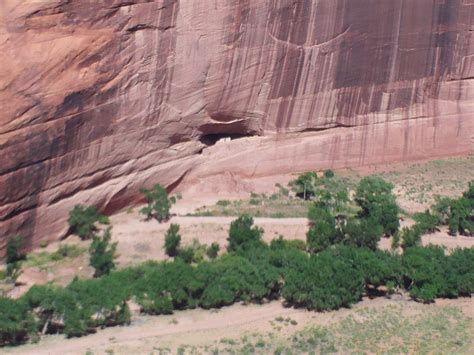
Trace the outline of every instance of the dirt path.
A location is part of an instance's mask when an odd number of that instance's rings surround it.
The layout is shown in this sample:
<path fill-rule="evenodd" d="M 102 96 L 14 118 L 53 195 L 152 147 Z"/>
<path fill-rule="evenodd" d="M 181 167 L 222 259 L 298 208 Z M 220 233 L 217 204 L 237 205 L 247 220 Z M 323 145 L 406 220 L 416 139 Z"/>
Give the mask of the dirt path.
<path fill-rule="evenodd" d="M 131 326 L 125 327 L 107 328 L 95 334 L 80 338 L 66 340 L 63 336 L 45 336 L 39 344 L 34 344 L 8 349 L 5 353 L 38 355 L 43 354 L 85 354 L 88 350 L 95 354 L 113 353 L 118 354 L 132 354 L 152 353 L 160 349 L 171 349 L 174 353 L 181 345 L 194 346 L 213 346 L 223 339 L 239 338 L 246 335 L 258 333 L 264 335 L 275 331 L 274 322 L 277 317 L 290 318 L 295 321 L 294 325 L 284 329 L 283 335 L 288 336 L 308 326 L 327 326 L 348 316 L 357 314 L 358 310 L 366 308 L 373 309 L 379 309 L 389 306 L 403 306 L 403 311 L 408 316 L 420 313 L 437 307 L 454 306 L 461 308 L 465 315 L 471 317 L 474 309 L 474 299 L 470 298 L 455 300 L 441 300 L 434 304 L 428 305 L 413 302 L 400 297 L 391 300 L 383 298 L 371 300 L 366 299 L 356 305 L 351 309 L 343 309 L 336 311 L 321 313 L 283 307 L 281 303 L 276 301 L 265 305 L 235 305 L 218 310 L 208 311 L 199 309 L 177 312 L 173 315 L 149 317 L 135 316 Z"/>
<path fill-rule="evenodd" d="M 12 349 L 11 353 L 32 354 L 72 354 L 85 353 L 89 348 L 93 351 L 100 349 L 104 350 L 109 347 L 118 348 L 120 353 L 127 353 L 123 349 L 135 347 L 140 342 L 144 343 L 148 340 L 152 340 L 158 346 L 175 346 L 181 344 L 201 344 L 217 340 L 225 336 L 237 336 L 243 330 L 249 330 L 264 331 L 270 325 L 262 324 L 279 316 L 289 316 L 302 315 L 309 312 L 287 308 L 283 308 L 279 302 L 275 302 L 265 305 L 251 305 L 247 306 L 239 305 L 224 308 L 218 311 L 194 310 L 177 312 L 173 315 L 150 317 L 138 317 L 131 326 L 125 327 L 108 328 L 86 337 L 76 339 L 66 340 L 61 336 L 50 336 L 42 339 L 40 345 L 29 345 L 16 349 Z"/>

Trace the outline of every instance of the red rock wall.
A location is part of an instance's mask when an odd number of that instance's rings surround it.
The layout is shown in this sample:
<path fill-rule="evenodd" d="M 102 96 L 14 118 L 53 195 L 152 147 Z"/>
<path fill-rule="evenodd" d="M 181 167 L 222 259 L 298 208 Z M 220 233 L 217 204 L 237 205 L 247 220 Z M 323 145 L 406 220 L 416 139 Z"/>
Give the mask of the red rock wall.
<path fill-rule="evenodd" d="M 138 187 L 159 182 L 171 187 L 225 171 L 244 176 L 262 175 L 315 168 L 350 166 L 474 152 L 474 0 L 157 0 L 44 0 L 1 0 L 0 5 L 0 110 L 0 250 L 8 237 L 20 231 L 34 246 L 42 239 L 53 239 L 65 233 L 67 212 L 76 203 L 90 203 L 111 211 L 136 199 Z M 264 136 L 229 145 L 224 151 L 203 148 L 222 135 L 242 136 L 255 135 Z"/>

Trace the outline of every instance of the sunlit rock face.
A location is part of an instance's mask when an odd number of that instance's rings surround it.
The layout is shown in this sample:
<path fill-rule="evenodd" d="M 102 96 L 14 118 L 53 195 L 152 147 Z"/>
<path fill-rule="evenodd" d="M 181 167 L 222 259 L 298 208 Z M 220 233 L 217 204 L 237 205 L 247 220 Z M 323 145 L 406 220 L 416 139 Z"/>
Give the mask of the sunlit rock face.
<path fill-rule="evenodd" d="M 109 212 L 138 200 L 138 187 L 159 182 L 171 188 L 223 173 L 246 177 L 322 168 L 350 166 L 468 153 L 474 150 L 474 0 L 134 0 L 1 0 L 0 5 L 0 180 L 0 250 L 10 236 L 21 232 L 31 246 L 64 235 L 68 210 L 76 203 L 94 204 Z M 219 138 L 257 136 L 210 147 Z"/>

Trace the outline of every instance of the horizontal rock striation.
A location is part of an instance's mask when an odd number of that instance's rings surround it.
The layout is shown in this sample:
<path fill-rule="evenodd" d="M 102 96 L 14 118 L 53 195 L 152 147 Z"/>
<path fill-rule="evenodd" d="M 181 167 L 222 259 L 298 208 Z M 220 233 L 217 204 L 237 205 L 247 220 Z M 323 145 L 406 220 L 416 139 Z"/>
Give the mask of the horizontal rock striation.
<path fill-rule="evenodd" d="M 159 182 L 171 188 L 225 172 L 246 177 L 309 169 L 350 166 L 459 154 L 474 153 L 474 0 L 208 0 L 196 1 L 174 0 L 4 0 L 0 2 L 0 111 L 0 251 L 9 237 L 21 232 L 30 246 L 65 235 L 67 212 L 76 203 L 93 204 L 108 212 L 139 200 L 138 187 Z M 250 137 L 221 145 L 208 147 L 223 137 Z"/>

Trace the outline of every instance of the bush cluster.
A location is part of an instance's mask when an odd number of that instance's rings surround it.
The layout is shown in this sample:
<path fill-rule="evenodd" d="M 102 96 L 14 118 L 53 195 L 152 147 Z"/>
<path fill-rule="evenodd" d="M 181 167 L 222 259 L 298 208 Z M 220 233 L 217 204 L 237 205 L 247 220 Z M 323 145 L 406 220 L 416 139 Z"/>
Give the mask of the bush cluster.
<path fill-rule="evenodd" d="M 389 235 L 397 234 L 399 227 L 398 208 L 393 190 L 393 185 L 378 177 L 367 177 L 362 179 L 357 187 L 354 201 L 360 210 L 355 215 L 349 216 L 342 214 L 334 214 L 338 209 L 349 201 L 347 194 L 333 194 L 328 190 L 319 190 L 316 199 L 308 211 L 308 217 L 311 227 L 307 234 L 308 250 L 312 253 L 318 253 L 334 245 L 341 244 L 368 248 L 376 251 L 378 243 L 384 234 Z"/>
<path fill-rule="evenodd" d="M 178 250 L 180 246 L 181 240 L 181 236 L 179 233 L 179 225 L 175 224 L 171 224 L 165 235 L 165 244 L 164 246 L 166 254 L 171 257 L 176 257 L 174 256 L 178 255 Z"/>
<path fill-rule="evenodd" d="M 254 221 L 252 217 L 244 214 L 237 219 L 231 223 L 229 231 L 228 244 L 227 250 L 230 252 L 235 252 L 241 249 L 248 250 L 253 248 L 257 248 L 263 243 L 261 239 L 263 234 L 263 230 L 259 227 L 253 226 Z"/>
<path fill-rule="evenodd" d="M 97 278 L 88 280 L 75 279 L 66 287 L 48 285 L 32 287 L 25 295 L 16 300 L 0 298 L 0 345 L 16 345 L 36 338 L 42 334 L 64 334 L 68 337 L 84 336 L 100 328 L 130 324 L 129 302 L 134 302 L 140 306 L 141 312 L 148 314 L 169 314 L 175 311 L 199 307 L 206 309 L 217 308 L 239 302 L 264 302 L 281 297 L 287 305 L 321 311 L 348 307 L 357 302 L 365 295 L 375 296 L 390 293 L 398 289 L 405 290 L 417 301 L 430 302 L 439 297 L 470 296 L 474 291 L 474 249 L 458 249 L 447 256 L 443 247 L 420 247 L 421 231 L 429 231 L 434 223 L 430 213 L 419 216 L 416 226 L 398 233 L 397 207 L 392 196 L 392 186 L 374 178 L 362 181 L 357 190 L 355 199 L 361 212 L 348 218 L 334 215 L 322 199 L 316 200 L 310 212 L 311 226 L 306 243 L 286 240 L 281 236 L 268 244 L 262 240 L 263 230 L 255 226 L 252 217 L 243 215 L 231 223 L 226 254 L 217 257 L 219 249 L 217 243 L 207 247 L 197 242 L 187 247 L 180 247 L 179 225 L 171 225 L 165 243 L 166 252 L 177 257 L 172 260 L 160 262 L 146 262 L 136 267 L 114 270 L 113 257 L 116 244 L 110 244 L 110 229 L 105 230 L 102 236 L 93 235 L 90 251 Z M 377 243 L 383 233 L 390 233 L 401 239 L 403 254 L 381 251 L 376 248 Z M 11 246 L 9 262 L 17 262 L 19 247 Z M 450 204 L 447 210 L 447 221 L 458 213 Z M 473 193 L 471 188 L 463 197 L 471 201 Z M 329 172 L 326 178 L 333 179 Z"/>
<path fill-rule="evenodd" d="M 381 178 L 376 176 L 370 176 L 362 179 L 357 187 L 355 197 L 355 201 L 361 209 L 358 217 L 367 219 L 382 226 L 383 232 L 387 235 L 393 235 L 399 230 L 399 219 L 398 217 L 399 209 L 396 203 L 396 197 L 392 191 L 394 187 L 393 184 L 387 182 Z"/>
<path fill-rule="evenodd" d="M 145 188 L 141 188 L 140 191 L 144 196 L 148 206 L 143 207 L 140 211 L 147 219 L 155 219 L 160 223 L 166 221 L 170 218 L 170 211 L 173 204 L 176 203 L 176 197 L 169 197 L 166 189 L 159 184 L 156 184 L 151 191 Z"/>
<path fill-rule="evenodd" d="M 269 245 L 261 241 L 253 248 L 242 247 L 248 240 L 234 243 L 234 251 L 210 261 L 204 261 L 194 266 L 185 262 L 179 257 L 172 261 L 160 262 L 148 262 L 136 267 L 113 271 L 108 275 L 89 280 L 75 280 L 65 288 L 50 286 L 35 286 L 19 300 L 0 299 L 0 337 L 2 345 L 21 343 L 39 334 L 63 333 L 68 337 L 83 336 L 98 328 L 130 323 L 128 302 L 132 300 L 140 306 L 142 312 L 149 314 L 168 314 L 174 311 L 198 307 L 207 309 L 220 307 L 239 302 L 263 302 L 281 297 L 288 305 L 317 310 L 330 310 L 349 306 L 359 301 L 364 294 L 374 295 L 386 293 L 398 288 L 405 289 L 415 300 L 429 302 L 438 297 L 450 297 L 467 296 L 474 292 L 474 249 L 459 249 L 448 255 L 439 247 L 410 247 L 401 255 L 347 245 L 338 245 L 313 255 L 301 250 L 301 245 L 279 238 Z M 254 230 L 253 225 L 248 225 L 247 229 Z"/>
<path fill-rule="evenodd" d="M 457 199 L 443 198 L 439 198 L 433 209 L 437 215 L 440 223 L 450 226 L 449 227 L 450 234 L 455 235 L 459 234 L 467 236 L 474 236 L 474 181 L 471 181 L 468 186 L 468 190 L 464 192 L 462 196 Z"/>
<path fill-rule="evenodd" d="M 70 212 L 68 221 L 70 228 L 71 232 L 79 236 L 83 240 L 90 239 L 94 234 L 97 230 L 95 223 L 105 224 L 109 224 L 109 220 L 107 216 L 100 214 L 96 208 L 92 206 L 88 206 L 76 205 Z"/>
<path fill-rule="evenodd" d="M 421 234 L 434 233 L 436 230 L 439 223 L 439 221 L 438 217 L 430 212 L 430 210 L 426 210 L 425 212 L 421 213 L 415 213 L 413 217 L 419 230 Z"/>
<path fill-rule="evenodd" d="M 79 236 L 83 240 L 92 238 L 92 242 L 89 249 L 90 257 L 90 264 L 95 270 L 94 277 L 99 277 L 108 274 L 115 266 L 114 262 L 116 247 L 116 243 L 110 244 L 111 234 L 111 227 L 107 228 L 101 236 L 97 234 L 98 230 L 95 224 L 98 223 L 108 225 L 110 222 L 108 217 L 99 213 L 95 207 L 89 206 L 76 205 L 70 212 L 68 221 L 71 231 Z M 58 251 L 66 254 L 69 250 L 63 249 Z M 54 257 L 59 257 L 62 255 L 58 254 Z"/>
<path fill-rule="evenodd" d="M 203 262 L 206 256 L 210 259 L 215 259 L 219 253 L 220 247 L 218 243 L 213 243 L 209 246 L 202 244 L 195 238 L 190 245 L 181 246 L 181 236 L 179 233 L 180 226 L 177 224 L 171 224 L 166 233 L 164 246 L 165 252 L 169 257 L 176 257 L 189 264 Z"/>
<path fill-rule="evenodd" d="M 311 200 L 323 198 L 324 200 L 324 196 L 320 196 L 320 193 L 326 191 L 330 192 L 331 196 L 338 196 L 337 200 L 332 201 L 335 203 L 342 201 L 348 197 L 347 190 L 347 185 L 344 181 L 334 174 L 334 171 L 330 170 L 326 170 L 321 177 L 316 172 L 312 171 L 306 172 L 300 175 L 294 180 L 290 181 L 288 185 L 296 196 L 305 200 Z M 282 190 L 279 184 L 280 189 L 284 194 L 288 195 L 288 190 L 284 189 Z"/>
<path fill-rule="evenodd" d="M 117 246 L 117 242 L 110 244 L 111 234 L 111 229 L 107 228 L 104 232 L 102 236 L 94 235 L 92 242 L 89 249 L 90 257 L 90 265 L 95 269 L 94 277 L 99 277 L 107 274 L 115 268 L 114 258 Z"/>
<path fill-rule="evenodd" d="M 17 236 L 7 241 L 6 256 L 6 276 L 11 282 L 16 283 L 17 278 L 21 275 L 21 267 L 22 263 L 25 258 L 25 254 L 21 252 L 23 245 L 23 239 L 21 236 Z"/>

